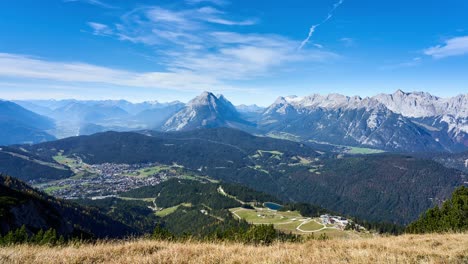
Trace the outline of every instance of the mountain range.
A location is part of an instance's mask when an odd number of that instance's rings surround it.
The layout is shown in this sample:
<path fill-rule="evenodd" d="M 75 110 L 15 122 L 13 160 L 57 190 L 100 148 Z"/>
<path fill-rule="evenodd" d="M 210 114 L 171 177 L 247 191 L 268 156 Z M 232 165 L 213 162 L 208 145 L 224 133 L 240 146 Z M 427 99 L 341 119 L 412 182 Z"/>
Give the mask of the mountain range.
<path fill-rule="evenodd" d="M 68 100 L 14 101 L 19 105 L 31 111 L 45 116 L 55 121 L 55 129 L 46 131 L 58 138 L 96 133 L 110 130 L 117 131 L 134 131 L 148 129 L 163 131 L 181 131 L 201 128 L 224 127 L 237 128 L 251 133 L 263 135 L 281 135 L 301 141 L 318 142 L 339 145 L 365 147 L 398 152 L 459 152 L 468 150 L 468 93 L 450 98 L 442 98 L 423 92 L 407 93 L 399 90 L 392 94 L 380 94 L 372 97 L 346 96 L 338 94 L 320 95 L 316 94 L 302 97 L 292 96 L 280 97 L 271 105 L 266 108 L 242 105 L 236 107 L 223 96 L 205 92 L 195 98 L 186 104 L 177 101 L 169 103 L 147 102 L 133 104 L 125 100 L 89 101 Z M 5 144 L 24 143 L 20 140 Z M 34 143 L 39 140 L 29 140 Z"/>

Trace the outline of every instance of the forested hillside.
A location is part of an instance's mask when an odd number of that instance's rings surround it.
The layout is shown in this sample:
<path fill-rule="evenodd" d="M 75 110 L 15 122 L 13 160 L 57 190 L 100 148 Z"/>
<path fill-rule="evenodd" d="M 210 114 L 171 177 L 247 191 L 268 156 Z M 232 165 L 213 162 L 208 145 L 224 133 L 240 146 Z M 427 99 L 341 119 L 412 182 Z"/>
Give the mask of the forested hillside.
<path fill-rule="evenodd" d="M 456 232 L 463 232 L 468 230 L 468 187 L 460 187 L 453 192 L 452 197 L 443 203 L 442 206 L 436 206 L 428 210 L 417 220 L 409 225 L 406 230 L 411 233 Z"/>
<path fill-rule="evenodd" d="M 56 163 L 51 159 L 44 160 L 34 154 L 23 151 L 23 150 L 11 147 L 2 147 L 0 150 L 0 173 L 11 175 L 21 180 L 28 181 L 32 180 L 36 181 L 45 180 L 55 180 L 65 178 L 72 176 L 72 171 L 68 168 Z"/>
<path fill-rule="evenodd" d="M 171 179 L 155 186 L 143 187 L 119 194 L 119 198 L 108 198 L 97 200 L 76 200 L 81 204 L 97 208 L 102 212 L 144 233 L 151 233 L 158 224 L 166 229 L 172 234 L 177 236 L 188 235 L 198 237 L 204 237 L 213 235 L 217 232 L 222 233 L 232 229 L 240 229 L 245 231 L 250 227 L 247 223 L 234 218 L 228 209 L 243 206 L 234 196 L 223 195 L 219 190 L 219 186 L 224 186 L 229 194 L 238 195 L 247 201 L 265 202 L 275 198 L 238 185 L 214 182 L 200 178 L 192 179 Z"/>
<path fill-rule="evenodd" d="M 58 235 L 62 235 L 65 237 L 80 237 L 93 238 L 116 237 L 122 237 L 133 234 L 139 234 L 135 230 L 110 218 L 100 213 L 96 210 L 79 206 L 76 204 L 54 198 L 32 188 L 18 180 L 8 176 L 0 176 L 0 234 L 5 234 L 12 230 L 18 229 L 24 225 L 28 233 L 35 233 L 40 230 L 44 230 L 54 229 Z"/>

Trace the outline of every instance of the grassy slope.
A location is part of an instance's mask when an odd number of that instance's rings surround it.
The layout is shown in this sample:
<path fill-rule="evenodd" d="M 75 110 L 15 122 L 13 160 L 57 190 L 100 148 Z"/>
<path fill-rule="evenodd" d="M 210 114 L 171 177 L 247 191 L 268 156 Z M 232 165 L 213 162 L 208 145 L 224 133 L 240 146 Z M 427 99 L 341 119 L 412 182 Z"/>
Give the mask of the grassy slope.
<path fill-rule="evenodd" d="M 321 219 L 315 218 L 303 217 L 298 211 L 289 211 L 285 212 L 281 211 L 273 211 L 271 210 L 258 208 L 254 210 L 253 209 L 237 208 L 231 208 L 230 210 L 236 218 L 241 218 L 252 224 L 273 224 L 275 228 L 284 232 L 297 234 L 308 235 L 320 236 L 322 234 L 326 234 L 328 237 L 335 238 L 368 237 L 373 235 L 369 233 L 360 233 L 353 231 L 345 231 L 337 229 L 333 227 L 322 229 L 324 226 L 318 223 Z M 301 231 L 296 229 L 301 225 Z"/>
<path fill-rule="evenodd" d="M 270 246 L 254 246 L 231 243 L 209 243 L 193 242 L 179 243 L 145 240 L 110 242 L 50 248 L 45 246 L 29 246 L 25 245 L 0 248 L 0 263 L 466 263 L 468 259 L 468 234 L 421 235 L 407 235 L 396 237 L 379 237 L 368 239 L 354 239 L 344 240 L 338 239 L 322 241 L 314 240 L 297 244 L 283 243 Z"/>

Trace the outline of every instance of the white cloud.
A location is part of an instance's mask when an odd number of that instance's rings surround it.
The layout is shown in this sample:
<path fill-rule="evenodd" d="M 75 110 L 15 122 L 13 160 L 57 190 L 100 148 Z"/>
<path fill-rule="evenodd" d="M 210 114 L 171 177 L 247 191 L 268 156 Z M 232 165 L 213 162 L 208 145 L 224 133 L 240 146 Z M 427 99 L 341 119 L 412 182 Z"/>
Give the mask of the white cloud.
<path fill-rule="evenodd" d="M 422 60 L 423 59 L 419 57 L 415 57 L 408 61 L 403 62 L 395 64 L 387 65 L 381 67 L 378 69 L 385 70 L 393 70 L 403 68 L 415 67 L 421 65 Z"/>
<path fill-rule="evenodd" d="M 96 35 L 109 35 L 113 34 L 113 31 L 106 25 L 100 23 L 92 22 L 88 22 L 88 24 L 93 30 L 93 34 Z"/>
<path fill-rule="evenodd" d="M 207 16 L 206 21 L 211 23 L 224 25 L 235 26 L 235 25 L 240 26 L 246 26 L 253 25 L 257 23 L 256 20 L 250 19 L 251 20 L 236 21 L 228 20 L 220 18 L 214 17 L 208 17 Z"/>
<path fill-rule="evenodd" d="M 318 48 L 321 49 L 325 48 L 323 46 L 323 45 L 316 43 L 313 44 L 313 45 Z"/>
<path fill-rule="evenodd" d="M 208 37 L 214 25 L 233 26 L 250 26 L 257 23 L 256 19 L 250 19 L 238 20 L 228 19 L 226 14 L 222 11 L 211 7 L 204 7 L 195 9 L 173 10 L 157 6 L 136 8 L 122 16 L 120 21 L 111 28 L 115 36 L 121 40 L 144 44 L 153 46 L 158 45 L 158 46 L 165 45 L 165 49 L 181 47 L 187 49 L 192 49 L 201 45 L 205 46 L 210 45 Z M 173 47 L 174 43 L 178 46 Z"/>
<path fill-rule="evenodd" d="M 119 86 L 125 86 L 147 88 L 156 88 L 193 91 L 212 89 L 214 87 L 221 87 L 225 89 L 230 89 L 220 81 L 211 77 L 198 75 L 188 71 L 148 72 L 134 72 L 115 69 L 77 62 L 53 62 L 27 56 L 14 54 L 0 53 L 0 76 L 10 78 L 48 80 L 61 83 L 73 82 L 74 83 L 98 83 Z"/>
<path fill-rule="evenodd" d="M 93 5 L 98 6 L 104 8 L 113 9 L 117 8 L 116 7 L 103 2 L 99 0 L 62 0 L 67 3 L 68 2 L 84 2 Z"/>
<path fill-rule="evenodd" d="M 468 53 L 468 36 L 463 36 L 461 37 L 457 37 L 446 40 L 444 45 L 440 45 L 428 48 L 429 49 L 424 50 L 424 54 L 431 56 L 434 58 L 438 59 L 452 56 L 456 56 L 467 55 Z"/>
<path fill-rule="evenodd" d="M 190 4 L 194 4 L 209 3 L 221 6 L 229 4 L 229 1 L 225 0 L 186 0 L 186 3 Z"/>
<path fill-rule="evenodd" d="M 169 22 L 173 23 L 184 24 L 188 23 L 188 22 L 183 13 L 184 12 L 176 12 L 158 7 L 151 7 L 146 13 L 148 18 L 155 22 Z"/>
<path fill-rule="evenodd" d="M 217 9 L 210 7 L 204 7 L 196 9 L 190 9 L 178 11 L 175 11 L 155 6 L 147 8 L 146 14 L 152 21 L 157 22 L 169 22 L 186 25 L 186 26 L 195 25 L 200 26 L 200 23 L 208 22 L 211 23 L 225 25 L 236 25 L 245 26 L 254 25 L 256 22 L 256 20 L 252 19 L 243 20 L 239 21 L 232 20 L 221 17 L 225 13 Z"/>
<path fill-rule="evenodd" d="M 354 46 L 355 44 L 355 40 L 352 38 L 344 37 L 339 40 L 343 43 L 344 46 L 349 47 Z"/>
<path fill-rule="evenodd" d="M 196 9 L 174 10 L 154 6 L 136 9 L 124 15 L 119 22 L 112 30 L 114 36 L 121 40 L 144 44 L 155 48 L 160 64 L 170 71 L 188 71 L 201 76 L 208 76 L 223 81 L 244 80 L 275 73 L 276 68 L 289 63 L 308 61 L 321 61 L 337 58 L 335 53 L 315 50 L 306 52 L 299 51 L 295 48 L 299 45 L 299 41 L 273 34 L 251 34 L 226 31 L 216 31 L 217 27 L 213 27 L 212 22 L 226 26 L 253 24 L 252 20 L 244 20 L 236 21 L 226 18 L 227 14 L 223 11 L 210 7 L 204 7 Z M 110 28 L 102 24 L 94 25 L 89 24 L 93 27 L 95 34 L 108 35 Z"/>
<path fill-rule="evenodd" d="M 304 52 L 298 50 L 294 48 L 298 45 L 298 41 L 294 41 L 277 35 L 243 34 L 228 32 L 214 32 L 210 34 L 212 44 L 216 49 L 216 51 L 208 53 L 204 51 L 182 52 L 175 52 L 170 55 L 172 59 L 168 64 L 171 68 L 188 70 L 211 76 L 216 76 L 220 79 L 237 80 L 242 80 L 249 79 L 270 74 L 280 67 L 287 64 L 308 61 L 321 62 L 337 58 L 339 56 L 331 52 L 316 50 Z"/>
<path fill-rule="evenodd" d="M 297 42 L 281 36 L 273 34 L 243 34 L 234 32 L 217 31 L 209 33 L 209 37 L 214 38 L 214 42 L 222 44 L 245 45 L 251 45 L 266 46 L 274 48 L 277 47 L 283 47 L 287 45 L 291 45 Z"/>

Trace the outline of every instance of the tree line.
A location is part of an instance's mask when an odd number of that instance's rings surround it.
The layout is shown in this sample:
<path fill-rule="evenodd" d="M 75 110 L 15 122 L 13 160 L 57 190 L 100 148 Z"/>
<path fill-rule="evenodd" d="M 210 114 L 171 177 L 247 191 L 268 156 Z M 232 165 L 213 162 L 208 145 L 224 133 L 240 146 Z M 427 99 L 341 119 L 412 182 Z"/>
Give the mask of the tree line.
<path fill-rule="evenodd" d="M 51 228 L 45 231 L 41 229 L 35 233 L 29 233 L 24 224 L 22 227 L 15 230 L 11 230 L 3 236 L 0 235 L 0 246 L 6 246 L 18 244 L 48 245 L 51 246 L 62 245 L 67 241 L 63 235 L 58 236 L 56 230 Z"/>

